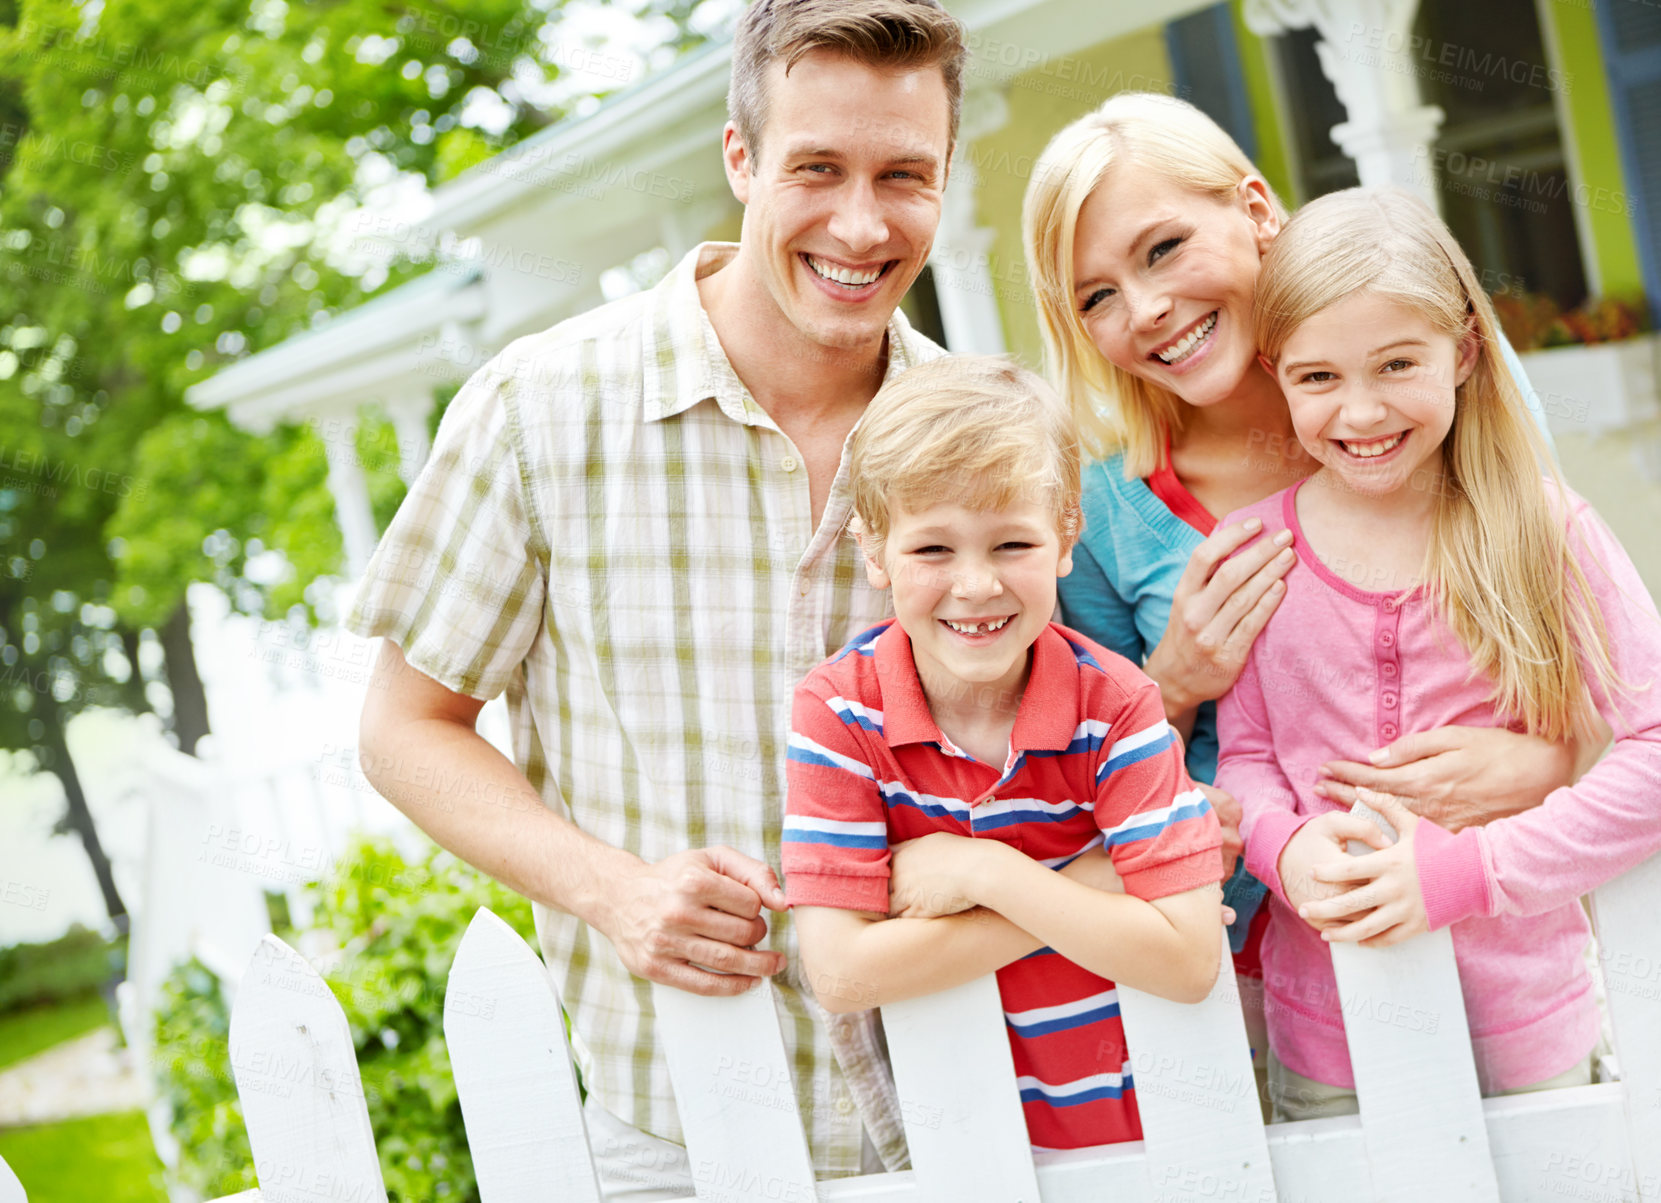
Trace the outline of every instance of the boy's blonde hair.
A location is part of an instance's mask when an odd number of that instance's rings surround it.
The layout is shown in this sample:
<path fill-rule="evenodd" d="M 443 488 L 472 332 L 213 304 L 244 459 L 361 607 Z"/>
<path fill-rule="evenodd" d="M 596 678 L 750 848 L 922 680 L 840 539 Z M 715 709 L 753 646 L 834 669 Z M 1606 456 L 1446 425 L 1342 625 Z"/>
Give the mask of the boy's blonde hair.
<path fill-rule="evenodd" d="M 1072 412 L 1040 377 L 999 356 L 948 355 L 909 369 L 881 389 L 864 413 L 850 445 L 850 475 L 854 516 L 849 529 L 863 538 L 867 554 L 879 558 L 891 525 L 891 506 L 919 509 L 954 500 L 975 510 L 996 511 L 1039 497 L 1051 504 L 1062 549 L 1071 549 L 1081 529 L 1080 438 Z"/>
<path fill-rule="evenodd" d="M 1055 134 L 1035 166 L 1023 204 L 1022 228 L 1030 284 L 1036 298 L 1047 375 L 1074 409 L 1088 451 L 1096 457 L 1123 450 L 1127 477 L 1145 477 L 1157 468 L 1168 432 L 1183 430 L 1188 406 L 1176 395 L 1109 364 L 1088 335 L 1075 302 L 1074 251 L 1078 217 L 1086 200 L 1116 166 L 1146 171 L 1218 199 L 1232 198 L 1244 178 L 1259 175 L 1249 158 L 1222 128 L 1192 104 L 1160 93 L 1120 93 Z M 1283 221 L 1286 210 L 1265 183 L 1271 207 Z"/>
<path fill-rule="evenodd" d="M 765 72 L 774 61 L 782 60 L 787 72 L 804 56 L 817 48 L 831 51 L 873 68 L 916 69 L 933 66 L 942 70 L 949 104 L 949 146 L 955 146 L 960 117 L 966 49 L 962 27 L 936 0 L 754 0 L 740 18 L 735 36 L 728 101 L 729 116 L 752 157 L 759 154 L 769 108 Z"/>
<path fill-rule="evenodd" d="M 1554 741 L 1588 734 L 1595 716 L 1577 652 L 1584 655 L 1594 677 L 1611 694 L 1619 681 L 1609 661 L 1602 615 L 1567 542 L 1572 519 L 1565 493 L 1559 506 L 1548 495 L 1543 473 L 1562 491 L 1562 483 L 1501 352 L 1498 322 L 1467 257 L 1445 224 L 1418 198 L 1396 188 L 1354 188 L 1322 196 L 1295 215 L 1264 256 L 1255 305 L 1256 342 L 1264 357 L 1276 361 L 1293 331 L 1309 317 L 1358 292 L 1407 306 L 1457 343 L 1474 334 L 1479 352 L 1470 376 L 1457 388 L 1452 424 L 1441 448 L 1442 477 L 1422 579 L 1479 672 L 1495 682 L 1494 702 L 1533 733 Z"/>

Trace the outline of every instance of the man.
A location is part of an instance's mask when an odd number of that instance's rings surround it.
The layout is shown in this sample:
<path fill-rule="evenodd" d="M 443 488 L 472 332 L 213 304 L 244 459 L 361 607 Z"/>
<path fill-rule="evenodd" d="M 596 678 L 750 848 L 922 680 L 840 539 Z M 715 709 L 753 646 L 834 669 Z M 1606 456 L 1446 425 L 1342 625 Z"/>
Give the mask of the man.
<path fill-rule="evenodd" d="M 704 994 L 733 994 L 775 974 L 789 1015 L 785 1036 L 818 1174 L 896 1167 L 905 1156 L 893 1099 L 870 1028 L 842 1025 L 835 1051 L 795 972 L 794 942 L 780 889 L 771 867 L 778 853 L 791 696 L 795 681 L 854 634 L 886 616 L 886 598 L 863 583 L 847 521 L 845 440 L 883 380 L 941 351 L 911 330 L 896 306 L 926 261 L 938 222 L 961 98 L 961 27 L 932 0 L 756 0 L 739 24 L 723 153 L 729 184 L 746 209 L 740 244 L 699 246 L 659 286 L 517 342 L 468 383 L 446 414 L 431 456 L 372 560 L 348 626 L 385 639 L 362 719 L 360 752 L 371 782 L 441 844 L 534 901 L 543 955 L 557 981 L 588 1093 L 590 1130 L 608 1197 L 642 1199 L 692 1191 L 666 1069 L 655 1041 L 649 980 Z M 514 732 L 511 764 L 473 730 L 482 702 L 506 689 Z"/>

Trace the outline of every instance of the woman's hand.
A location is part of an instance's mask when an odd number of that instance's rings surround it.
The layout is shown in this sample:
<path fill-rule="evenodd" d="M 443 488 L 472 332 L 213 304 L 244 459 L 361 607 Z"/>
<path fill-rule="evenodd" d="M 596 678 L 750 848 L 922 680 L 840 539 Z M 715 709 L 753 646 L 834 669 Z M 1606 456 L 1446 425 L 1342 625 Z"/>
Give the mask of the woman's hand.
<path fill-rule="evenodd" d="M 1289 530 L 1258 542 L 1231 559 L 1230 553 L 1261 532 L 1261 520 L 1255 519 L 1218 528 L 1195 549 L 1177 584 L 1166 631 L 1148 657 L 1143 669 L 1159 684 L 1169 718 L 1185 733 L 1191 726 L 1193 712 L 1201 702 L 1221 697 L 1237 680 L 1255 640 L 1285 594 L 1282 578 L 1295 562 Z"/>
<path fill-rule="evenodd" d="M 1497 728 L 1451 726 L 1404 737 L 1370 755 L 1372 763 L 1334 761 L 1323 764 L 1315 793 L 1346 806 L 1356 800 L 1358 786 L 1399 797 L 1410 810 L 1451 832 L 1531 809 L 1555 789 L 1572 784 L 1576 778 L 1577 747 L 1571 743 L 1551 743 L 1541 738 Z"/>
<path fill-rule="evenodd" d="M 975 881 L 983 879 L 983 867 L 998 850 L 1010 847 L 994 840 L 980 840 L 941 831 L 894 845 L 890 856 L 890 917 L 927 918 L 959 913 L 979 905 L 973 895 Z"/>
<path fill-rule="evenodd" d="M 1203 793 L 1217 816 L 1221 827 L 1223 841 L 1221 851 L 1223 866 L 1223 882 L 1227 882 L 1234 872 L 1237 860 L 1243 853 L 1243 841 L 1239 829 L 1243 811 L 1240 805 L 1230 793 L 1204 783 L 1194 782 L 1195 786 Z"/>
<path fill-rule="evenodd" d="M 1389 847 L 1387 839 L 1377 826 L 1367 819 L 1342 811 L 1333 811 L 1316 817 L 1300 827 L 1283 848 L 1278 861 L 1282 890 L 1289 904 L 1317 931 L 1334 925 L 1352 912 L 1329 907 L 1317 912 L 1306 912 L 1310 903 L 1326 903 L 1347 893 L 1343 886 L 1330 884 L 1333 879 L 1323 876 L 1323 871 L 1341 867 L 1356 859 L 1346 851 L 1349 840 L 1359 840 L 1380 851 Z"/>
<path fill-rule="evenodd" d="M 1312 873 L 1319 882 L 1342 885 L 1356 883 L 1346 892 L 1326 900 L 1308 902 L 1298 907 L 1299 916 L 1321 931 L 1328 942 L 1354 941 L 1368 947 L 1390 946 L 1428 931 L 1428 920 L 1415 860 L 1414 836 L 1421 819 L 1396 798 L 1364 789 L 1359 790 L 1360 800 L 1380 813 L 1398 832 L 1398 841 L 1375 853 L 1317 865 Z"/>

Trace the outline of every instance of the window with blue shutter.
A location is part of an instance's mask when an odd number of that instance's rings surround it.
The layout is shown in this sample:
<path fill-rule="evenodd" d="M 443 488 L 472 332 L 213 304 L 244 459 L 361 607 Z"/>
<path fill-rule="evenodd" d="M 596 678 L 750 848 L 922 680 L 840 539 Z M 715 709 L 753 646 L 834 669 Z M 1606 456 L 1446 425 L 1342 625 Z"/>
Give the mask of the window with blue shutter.
<path fill-rule="evenodd" d="M 1595 8 L 1625 174 L 1630 214 L 1638 244 L 1651 322 L 1661 328 L 1661 8 L 1634 0 L 1601 0 Z"/>

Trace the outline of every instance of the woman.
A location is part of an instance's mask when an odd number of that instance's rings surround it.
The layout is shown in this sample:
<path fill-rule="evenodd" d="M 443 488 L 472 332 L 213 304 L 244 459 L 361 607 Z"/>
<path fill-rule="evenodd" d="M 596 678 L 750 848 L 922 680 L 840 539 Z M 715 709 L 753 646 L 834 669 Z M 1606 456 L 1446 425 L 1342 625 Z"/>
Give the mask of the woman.
<path fill-rule="evenodd" d="M 1160 94 L 1119 94 L 1056 135 L 1035 167 L 1023 210 L 1024 243 L 1052 380 L 1074 404 L 1096 460 L 1084 470 L 1085 531 L 1060 593 L 1068 624 L 1141 665 L 1160 685 L 1169 721 L 1187 739 L 1187 767 L 1197 781 L 1210 783 L 1216 770 L 1215 701 L 1234 684 L 1257 635 L 1280 600 L 1295 553 L 1268 540 L 1229 560 L 1254 531 L 1241 525 L 1218 529 L 1215 518 L 1280 491 L 1316 469 L 1294 436 L 1285 400 L 1259 361 L 1252 337 L 1252 305 L 1261 257 L 1280 229 L 1286 211 L 1256 168 L 1222 129 L 1192 105 Z M 1371 754 L 1371 763 L 1336 761 L 1323 766 L 1323 795 L 1347 804 L 1358 785 L 1396 794 L 1418 813 L 1452 831 L 1533 806 L 1576 776 L 1576 748 L 1500 729 L 1448 727 L 1400 738 Z M 1239 867 L 1225 895 L 1238 916 L 1230 936 L 1242 976 L 1256 976 L 1255 948 L 1247 947 L 1264 888 Z M 1509 346 L 1503 351 L 1518 381 L 1527 381 Z M 1537 421 L 1539 401 L 1524 387 Z"/>

